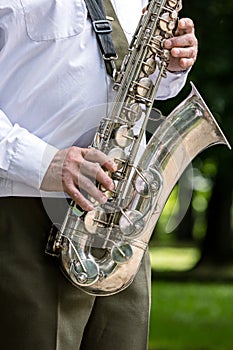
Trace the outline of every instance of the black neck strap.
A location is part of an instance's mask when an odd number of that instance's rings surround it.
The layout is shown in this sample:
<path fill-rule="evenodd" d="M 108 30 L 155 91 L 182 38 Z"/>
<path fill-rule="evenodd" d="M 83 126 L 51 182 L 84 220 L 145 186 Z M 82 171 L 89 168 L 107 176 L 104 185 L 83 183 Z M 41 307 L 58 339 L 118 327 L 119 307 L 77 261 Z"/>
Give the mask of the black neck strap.
<path fill-rule="evenodd" d="M 112 76 L 114 71 L 116 68 L 115 62 L 117 61 L 117 69 L 119 69 L 123 58 L 127 52 L 128 44 L 127 40 L 118 20 L 113 8 L 110 0 L 104 0 L 104 6 L 102 0 L 85 0 L 89 15 L 91 19 L 94 31 L 95 31 L 101 52 L 106 65 L 107 72 Z M 113 40 L 111 35 L 112 29 L 113 31 Z M 107 18 L 111 19 L 111 25 L 110 23 Z M 106 19 L 106 17 L 105 9 L 108 15 Z M 118 54 L 120 55 L 120 59 L 118 59 Z M 113 41 L 114 39 L 115 47 Z"/>
<path fill-rule="evenodd" d="M 92 21 L 93 28 L 97 36 L 102 54 L 104 59 L 116 59 L 117 57 L 110 33 L 112 32 L 112 28 L 109 22 L 106 18 L 105 10 L 103 5 L 102 0 L 85 0 L 89 15 Z"/>

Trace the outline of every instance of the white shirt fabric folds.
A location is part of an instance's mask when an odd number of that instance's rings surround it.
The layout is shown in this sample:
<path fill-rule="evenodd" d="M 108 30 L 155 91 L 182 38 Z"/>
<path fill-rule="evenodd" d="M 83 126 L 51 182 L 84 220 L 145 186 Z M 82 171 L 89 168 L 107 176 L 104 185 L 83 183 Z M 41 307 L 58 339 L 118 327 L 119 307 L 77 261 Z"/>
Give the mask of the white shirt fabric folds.
<path fill-rule="evenodd" d="M 104 63 L 88 16 L 84 0 L 70 0 L 66 1 L 46 0 L 1 0 L 0 5 L 0 196 L 41 196 L 40 185 L 43 177 L 51 161 L 58 149 L 65 148 L 75 144 L 81 147 L 87 147 L 91 142 L 100 119 L 105 115 L 108 108 L 108 103 L 112 101 L 114 97 L 111 78 L 107 76 Z M 128 39 L 132 36 L 141 14 L 141 10 L 147 3 L 143 0 L 133 0 L 129 1 L 121 0 L 114 0 L 113 5 Z M 157 95 L 157 99 L 164 99 L 175 96 L 185 83 L 187 74 L 175 74 L 169 73 L 166 82 L 162 81 Z M 52 195 L 44 192 L 43 195 Z"/>

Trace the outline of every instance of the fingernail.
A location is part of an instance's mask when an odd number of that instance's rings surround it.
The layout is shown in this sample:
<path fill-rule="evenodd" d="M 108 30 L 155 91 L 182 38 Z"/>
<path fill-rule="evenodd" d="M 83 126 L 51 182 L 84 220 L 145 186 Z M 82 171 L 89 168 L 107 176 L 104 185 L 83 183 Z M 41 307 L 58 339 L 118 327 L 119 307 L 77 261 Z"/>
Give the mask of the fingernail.
<path fill-rule="evenodd" d="M 113 161 L 111 162 L 111 166 L 114 172 L 115 171 L 117 170 L 117 164 Z"/>
<path fill-rule="evenodd" d="M 100 198 L 99 204 L 100 203 L 101 204 L 105 204 L 107 201 L 107 199 L 103 194 Z"/>
<path fill-rule="evenodd" d="M 165 47 L 167 48 L 171 48 L 172 47 L 172 43 L 171 40 L 166 40 L 165 43 Z"/>
<path fill-rule="evenodd" d="M 92 211 L 94 209 L 93 205 L 89 204 L 91 205 L 87 205 L 87 211 Z"/>
<path fill-rule="evenodd" d="M 114 184 L 112 182 L 109 186 L 109 190 L 113 190 L 114 188 Z"/>
<path fill-rule="evenodd" d="M 180 50 L 176 48 L 173 49 L 173 54 L 178 56 L 180 54 Z"/>
<path fill-rule="evenodd" d="M 181 27 L 185 27 L 186 23 L 185 20 L 181 19 L 180 21 L 180 25 Z"/>

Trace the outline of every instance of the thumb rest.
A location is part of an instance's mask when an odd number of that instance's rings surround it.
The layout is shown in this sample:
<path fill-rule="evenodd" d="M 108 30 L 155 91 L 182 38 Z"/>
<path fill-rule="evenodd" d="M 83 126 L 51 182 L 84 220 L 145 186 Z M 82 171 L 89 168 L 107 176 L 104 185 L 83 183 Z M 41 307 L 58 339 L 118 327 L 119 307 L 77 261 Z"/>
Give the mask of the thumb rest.
<path fill-rule="evenodd" d="M 56 233 L 53 229 L 46 248 L 48 253 L 59 256 L 62 270 L 67 278 L 77 287 L 90 294 L 97 295 L 111 295 L 125 289 L 134 279 L 158 219 L 173 188 L 187 166 L 198 153 L 214 144 L 224 144 L 230 147 L 225 137 L 202 98 L 192 83 L 192 90 L 189 96 L 167 116 L 155 131 L 138 162 L 140 148 L 161 79 L 166 77 L 166 70 L 169 60 L 169 51 L 163 48 L 163 41 L 173 35 L 177 20 L 177 14 L 181 7 L 181 1 L 171 0 L 164 1 L 152 0 L 146 14 L 142 16 L 130 45 L 128 54 L 117 77 L 115 87 L 118 91 L 109 116 L 102 118 L 94 139 L 92 147 L 102 151 L 115 161 L 118 167 L 116 172 L 109 175 L 114 183 L 114 191 L 107 191 L 97 184 L 109 199 L 103 206 L 93 200 L 94 208 L 91 212 L 84 212 L 71 203 L 63 223 Z M 154 84 L 150 78 L 157 68 L 158 73 Z"/>

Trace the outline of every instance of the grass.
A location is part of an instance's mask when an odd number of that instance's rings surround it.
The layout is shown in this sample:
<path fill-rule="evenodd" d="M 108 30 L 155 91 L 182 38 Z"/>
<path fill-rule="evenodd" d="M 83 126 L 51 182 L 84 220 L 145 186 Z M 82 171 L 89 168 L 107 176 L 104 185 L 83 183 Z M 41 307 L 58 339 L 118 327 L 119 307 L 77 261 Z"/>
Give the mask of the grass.
<path fill-rule="evenodd" d="M 152 301 L 150 331 L 150 343 L 149 350 L 233 350 L 233 289 L 231 284 L 198 283 L 154 282 L 152 286 Z"/>
<path fill-rule="evenodd" d="M 218 279 L 210 278 L 212 282 L 208 282 L 203 278 L 199 280 L 183 279 L 179 282 L 174 278 L 175 273 L 187 275 L 189 269 L 195 265 L 199 258 L 199 253 L 195 248 L 185 247 L 182 248 L 170 247 L 151 248 L 151 256 L 153 276 L 159 276 L 159 280 L 152 282 L 152 299 L 149 350 L 233 350 L 233 286 L 231 282 L 223 282 L 219 283 Z M 160 280 L 169 271 L 173 271 L 173 276 L 172 280 Z M 217 274 L 217 271 L 212 270 L 211 274 Z"/>

